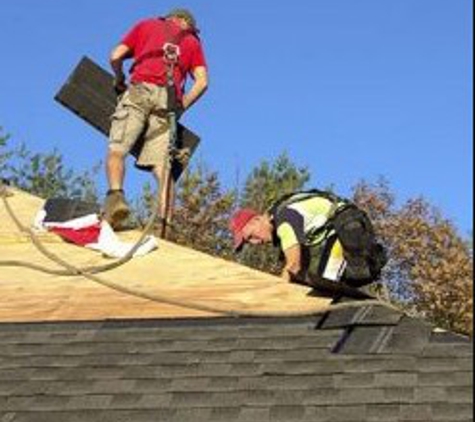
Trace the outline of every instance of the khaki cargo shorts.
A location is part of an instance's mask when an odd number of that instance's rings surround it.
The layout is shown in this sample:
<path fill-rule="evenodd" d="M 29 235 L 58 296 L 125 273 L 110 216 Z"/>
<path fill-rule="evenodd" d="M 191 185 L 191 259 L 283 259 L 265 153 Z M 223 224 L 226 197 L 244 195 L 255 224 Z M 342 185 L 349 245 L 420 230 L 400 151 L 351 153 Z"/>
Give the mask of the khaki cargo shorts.
<path fill-rule="evenodd" d="M 169 125 L 166 117 L 167 95 L 166 88 L 147 83 L 131 84 L 121 98 L 112 117 L 111 128 L 109 138 L 109 148 L 114 151 L 129 153 L 139 139 L 143 136 L 143 146 L 137 158 L 136 165 L 140 167 L 154 167 L 155 171 L 161 174 L 168 164 L 170 137 Z"/>

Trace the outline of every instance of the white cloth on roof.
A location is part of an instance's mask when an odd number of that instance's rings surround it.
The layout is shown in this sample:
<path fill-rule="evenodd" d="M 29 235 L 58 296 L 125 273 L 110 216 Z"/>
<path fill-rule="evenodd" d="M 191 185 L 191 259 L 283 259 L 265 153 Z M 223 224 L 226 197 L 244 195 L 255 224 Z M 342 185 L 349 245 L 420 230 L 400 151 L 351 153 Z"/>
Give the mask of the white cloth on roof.
<path fill-rule="evenodd" d="M 112 258 L 121 258 L 127 255 L 135 245 L 135 243 L 126 242 L 120 241 L 111 227 L 107 222 L 103 221 L 101 225 L 101 229 L 97 243 L 87 244 L 86 247 L 100 251 L 106 256 Z M 143 240 L 140 246 L 134 254 L 134 257 L 143 256 L 158 248 L 158 241 L 154 236 L 148 235 Z"/>
<path fill-rule="evenodd" d="M 111 227 L 106 221 L 101 220 L 97 214 L 90 214 L 67 221 L 57 222 L 45 221 L 47 214 L 45 210 L 41 209 L 37 214 L 34 220 L 33 228 L 39 231 L 50 231 L 56 233 L 64 239 L 74 244 L 98 251 L 102 252 L 104 256 L 112 258 L 122 258 L 128 254 L 136 244 L 134 243 L 121 241 Z M 140 246 L 135 252 L 133 256 L 138 257 L 143 256 L 158 248 L 158 240 L 152 235 L 148 235 L 142 241 Z"/>

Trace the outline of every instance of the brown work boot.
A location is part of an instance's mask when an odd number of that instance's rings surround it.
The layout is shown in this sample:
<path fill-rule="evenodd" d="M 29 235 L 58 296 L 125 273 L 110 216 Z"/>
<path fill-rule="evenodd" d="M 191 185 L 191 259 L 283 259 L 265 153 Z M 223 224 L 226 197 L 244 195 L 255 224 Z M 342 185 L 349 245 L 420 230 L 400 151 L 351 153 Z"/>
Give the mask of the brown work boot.
<path fill-rule="evenodd" d="M 104 206 L 103 213 L 103 217 L 114 229 L 121 225 L 119 224 L 127 219 L 130 214 L 130 211 L 122 190 L 110 190 L 107 194 Z"/>

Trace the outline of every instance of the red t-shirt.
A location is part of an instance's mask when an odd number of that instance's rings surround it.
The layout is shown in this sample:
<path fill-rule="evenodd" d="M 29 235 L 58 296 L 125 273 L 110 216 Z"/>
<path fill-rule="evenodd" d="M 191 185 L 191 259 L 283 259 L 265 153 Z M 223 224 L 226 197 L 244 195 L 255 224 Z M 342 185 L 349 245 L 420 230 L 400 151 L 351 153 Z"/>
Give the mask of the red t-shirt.
<path fill-rule="evenodd" d="M 121 42 L 131 49 L 134 63 L 131 69 L 131 82 L 147 82 L 162 86 L 166 85 L 166 68 L 163 57 L 162 50 L 164 44 L 174 39 L 182 30 L 177 24 L 171 21 L 158 18 L 152 18 L 141 21 L 130 30 Z M 187 33 L 178 44 L 180 49 L 179 63 L 175 68 L 174 76 L 175 84 L 180 99 L 182 96 L 187 75 L 197 67 L 206 67 L 206 62 L 200 40 L 193 33 Z"/>

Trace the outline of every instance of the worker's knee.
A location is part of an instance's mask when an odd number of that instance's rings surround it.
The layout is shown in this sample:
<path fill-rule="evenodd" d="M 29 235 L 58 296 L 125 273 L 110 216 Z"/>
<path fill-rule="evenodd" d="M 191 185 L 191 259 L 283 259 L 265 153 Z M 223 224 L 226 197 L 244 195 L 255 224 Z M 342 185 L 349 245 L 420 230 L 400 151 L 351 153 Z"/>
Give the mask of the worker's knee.
<path fill-rule="evenodd" d="M 109 162 L 112 161 L 124 161 L 127 154 L 127 151 L 123 148 L 120 147 L 116 145 L 110 145 L 108 150 L 108 154 L 107 158 Z"/>
<path fill-rule="evenodd" d="M 168 183 L 167 182 L 168 179 L 172 179 L 173 178 L 168 176 L 170 176 L 170 167 L 167 162 L 163 162 L 158 165 L 154 166 L 153 171 L 154 176 L 156 179 L 158 184 L 164 183 Z"/>
<path fill-rule="evenodd" d="M 162 171 L 159 168 L 155 167 L 154 166 L 153 173 L 153 174 L 155 178 L 158 185 L 160 185 L 161 181 L 164 180 L 164 175 Z"/>

